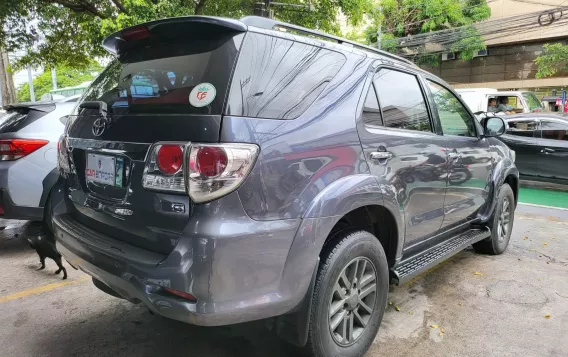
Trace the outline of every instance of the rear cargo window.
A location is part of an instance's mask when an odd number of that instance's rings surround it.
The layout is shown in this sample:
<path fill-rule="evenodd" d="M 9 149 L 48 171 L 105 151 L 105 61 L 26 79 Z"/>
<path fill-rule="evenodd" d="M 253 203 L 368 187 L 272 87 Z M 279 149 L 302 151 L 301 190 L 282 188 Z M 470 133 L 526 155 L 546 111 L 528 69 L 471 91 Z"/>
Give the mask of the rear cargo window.
<path fill-rule="evenodd" d="M 133 49 L 111 62 L 92 84 L 83 97 L 83 101 L 104 101 L 110 114 L 146 114 L 150 113 L 179 114 L 221 114 L 229 80 L 243 35 L 231 33 L 227 34 L 215 34 L 208 36 L 206 33 L 190 40 L 156 43 L 146 47 Z"/>
<path fill-rule="evenodd" d="M 338 72 L 346 60 L 343 54 L 318 47 L 275 37 L 253 33 L 249 33 L 246 38 L 241 51 L 231 86 L 228 111 L 228 115 L 280 119 L 294 119 L 301 115 L 316 99 Z"/>
<path fill-rule="evenodd" d="M 42 111 L 25 108 L 18 108 L 10 110 L 6 113 L 0 116 L 0 133 L 4 133 L 17 132 L 22 129 L 31 124 L 42 117 L 49 113 L 50 106 L 46 111 Z"/>

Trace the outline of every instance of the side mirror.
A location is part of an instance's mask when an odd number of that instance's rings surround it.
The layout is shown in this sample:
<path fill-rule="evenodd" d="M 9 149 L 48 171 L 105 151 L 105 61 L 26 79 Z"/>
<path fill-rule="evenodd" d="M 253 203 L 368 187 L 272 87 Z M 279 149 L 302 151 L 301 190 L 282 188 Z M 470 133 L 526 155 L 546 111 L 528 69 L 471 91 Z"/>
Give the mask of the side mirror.
<path fill-rule="evenodd" d="M 489 117 L 484 120 L 483 126 L 484 130 L 484 137 L 495 137 L 500 136 L 504 134 L 506 130 L 506 123 L 502 118 L 498 117 Z"/>
<path fill-rule="evenodd" d="M 63 125 L 67 125 L 67 124 L 69 120 L 69 116 L 67 115 L 64 116 L 59 119 L 60 121 Z"/>

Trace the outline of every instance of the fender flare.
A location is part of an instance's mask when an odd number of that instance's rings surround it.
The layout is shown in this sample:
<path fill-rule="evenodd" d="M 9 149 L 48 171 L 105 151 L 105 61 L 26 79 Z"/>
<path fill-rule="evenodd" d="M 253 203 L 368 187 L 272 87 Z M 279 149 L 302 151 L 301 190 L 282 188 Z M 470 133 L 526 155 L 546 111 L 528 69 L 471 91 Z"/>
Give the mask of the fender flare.
<path fill-rule="evenodd" d="M 482 223 L 486 223 L 491 217 L 495 209 L 499 192 L 498 188 L 503 184 L 508 176 L 513 175 L 516 179 L 517 187 L 511 187 L 518 202 L 519 176 L 519 172 L 514 163 L 509 157 L 499 161 L 495 166 L 491 178 L 491 183 L 489 194 L 489 203 L 479 216 Z"/>
<path fill-rule="evenodd" d="M 282 274 L 280 284 L 280 290 L 282 294 L 290 296 L 295 305 L 300 304 L 306 293 L 314 270 L 317 266 L 318 257 L 329 234 L 337 222 L 346 214 L 360 207 L 374 205 L 382 206 L 389 210 L 399 221 L 401 212 L 394 212 L 385 205 L 383 194 L 375 177 L 368 174 L 361 174 L 344 177 L 334 182 L 319 193 L 305 211 L 290 248 Z M 399 245 L 401 244 L 399 234 Z"/>
<path fill-rule="evenodd" d="M 307 327 L 309 323 L 309 314 L 307 310 L 312 300 L 306 297 L 313 288 L 319 264 L 319 255 L 328 236 L 335 225 L 346 214 L 361 207 L 372 205 L 382 206 L 389 210 L 398 220 L 403 218 L 395 216 L 400 212 L 394 212 L 384 205 L 384 195 L 375 177 L 369 174 L 361 174 L 344 177 L 334 182 L 319 193 L 305 211 L 289 251 L 281 278 L 280 289 L 282 294 L 290 296 L 295 307 L 292 312 L 279 320 L 278 334 L 290 342 L 303 346 L 307 340 Z M 284 326 L 292 329 L 295 331 L 285 330 Z M 399 240 L 398 244 L 402 246 L 399 233 Z"/>

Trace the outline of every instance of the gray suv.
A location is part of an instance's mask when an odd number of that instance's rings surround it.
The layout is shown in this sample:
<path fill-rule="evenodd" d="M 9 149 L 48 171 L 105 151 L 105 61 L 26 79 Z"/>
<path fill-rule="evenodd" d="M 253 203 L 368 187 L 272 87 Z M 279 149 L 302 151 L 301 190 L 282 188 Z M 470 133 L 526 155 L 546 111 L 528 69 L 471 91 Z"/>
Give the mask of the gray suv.
<path fill-rule="evenodd" d="M 53 194 L 53 223 L 59 251 L 71 265 L 91 275 L 96 286 L 109 294 L 146 305 L 153 313 L 192 324 L 212 327 L 266 318 L 281 337 L 303 347 L 314 356 L 361 356 L 373 341 L 384 313 L 390 283 L 399 284 L 471 245 L 479 252 L 500 255 L 509 244 L 519 180 L 513 152 L 493 137 L 506 130 L 501 118 L 489 118 L 482 127 L 449 85 L 401 58 L 336 37 L 268 19 L 253 17 L 237 20 L 196 16 L 159 20 L 128 28 L 108 37 L 102 45 L 116 57 L 87 90 L 72 116 L 59 146 L 60 179 Z"/>

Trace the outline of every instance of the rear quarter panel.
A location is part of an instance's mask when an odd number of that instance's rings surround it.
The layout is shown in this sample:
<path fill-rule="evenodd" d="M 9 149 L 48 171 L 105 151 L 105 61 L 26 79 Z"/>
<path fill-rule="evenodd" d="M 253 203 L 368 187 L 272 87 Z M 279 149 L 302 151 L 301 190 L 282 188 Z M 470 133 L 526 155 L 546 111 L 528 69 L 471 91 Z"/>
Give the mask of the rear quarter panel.
<path fill-rule="evenodd" d="M 346 176 L 368 172 L 355 126 L 356 109 L 366 77 L 370 61 L 365 57 L 354 55 L 348 57 L 343 67 L 318 98 L 299 118 L 291 120 L 264 119 L 229 116 L 223 118 L 221 133 L 221 142 L 245 142 L 258 144 L 261 149 L 256 164 L 248 178 L 238 190 L 241 201 L 248 215 L 255 220 L 271 220 L 297 218 L 302 216 L 318 194 L 332 183 Z"/>

